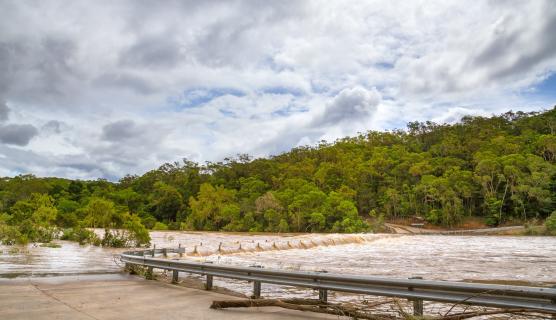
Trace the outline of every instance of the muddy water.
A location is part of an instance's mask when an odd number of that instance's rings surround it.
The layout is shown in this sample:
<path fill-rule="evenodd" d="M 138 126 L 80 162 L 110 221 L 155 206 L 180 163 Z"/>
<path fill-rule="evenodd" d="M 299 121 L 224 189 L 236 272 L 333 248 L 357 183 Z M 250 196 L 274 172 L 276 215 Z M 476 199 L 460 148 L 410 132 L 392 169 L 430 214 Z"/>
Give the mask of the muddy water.
<path fill-rule="evenodd" d="M 270 268 L 292 269 L 313 271 L 322 270 L 335 273 L 349 273 L 396 277 L 413 277 L 418 276 L 428 279 L 436 279 L 460 281 L 465 280 L 487 280 L 538 283 L 556 283 L 556 237 L 504 237 L 482 236 L 450 236 L 413 235 L 409 236 L 380 238 L 373 241 L 337 246 L 322 246 L 307 250 L 298 250 L 258 252 L 220 256 L 212 256 L 206 259 L 228 264 L 247 265 L 255 264 Z"/>
<path fill-rule="evenodd" d="M 54 248 L 42 247 L 37 244 L 31 244 L 24 246 L 0 246 L 0 278 L 9 278 L 25 276 L 42 276 L 120 272 L 121 268 L 117 258 L 118 254 L 128 249 L 102 248 L 88 245 L 82 246 L 74 242 L 62 241 L 55 241 L 62 248 Z M 260 252 L 267 250 L 284 250 L 300 248 L 310 248 L 327 245 L 338 245 L 350 243 L 362 243 L 389 235 L 275 235 L 261 234 L 186 232 L 169 232 L 151 232 L 152 244 L 159 248 L 166 247 L 176 247 L 180 245 L 186 249 L 187 254 L 185 258 L 199 260 L 204 260 L 212 255 L 222 255 L 235 253 Z M 94 230 L 100 235 L 105 231 L 102 230 Z"/>
<path fill-rule="evenodd" d="M 327 234 L 297 235 L 258 235 L 225 233 L 175 232 L 151 232 L 152 241 L 158 248 L 184 246 L 187 253 L 183 259 L 224 264 L 294 270 L 317 271 L 325 270 L 332 273 L 346 273 L 404 278 L 420 276 L 426 279 L 436 279 L 462 281 L 477 281 L 546 286 L 556 284 L 556 237 L 460 236 L 358 234 L 354 235 Z M 125 250 L 83 246 L 71 242 L 59 241 L 61 248 L 46 248 L 34 245 L 22 246 L 0 246 L 0 282 L 13 280 L 1 279 L 60 275 L 73 275 L 114 273 L 122 270 L 116 255 Z M 266 297 L 296 297 L 315 298 L 317 293 L 307 289 L 263 284 L 262 295 Z M 361 304 L 382 302 L 386 298 L 328 292 L 331 300 Z M 232 290 L 249 296 L 252 292 L 252 284 L 242 281 L 214 278 L 214 285 Z M 430 302 L 425 302 L 425 313 L 432 314 L 464 311 L 449 305 Z M 396 305 L 386 304 L 379 306 L 377 310 L 387 313 L 396 313 L 400 306 L 410 311 L 409 301 L 401 300 Z M 196 275 L 187 275 L 191 280 L 204 281 L 203 277 Z M 67 277 L 57 277 L 49 279 L 61 279 Z"/>
<path fill-rule="evenodd" d="M 348 273 L 395 277 L 407 277 L 420 276 L 426 279 L 489 281 L 546 285 L 556 283 L 556 237 L 439 236 L 425 235 L 409 235 L 405 236 L 383 235 L 261 235 L 189 232 L 151 232 L 153 242 L 158 247 L 176 247 L 180 245 L 186 248 L 187 255 L 184 259 L 239 265 L 258 265 L 268 268 L 315 271 L 320 270 L 337 273 Z M 62 248 L 46 248 L 32 245 L 24 246 L 0 246 L 0 277 L 33 276 L 119 272 L 121 268 L 114 256 L 123 250 L 80 245 L 70 242 L 60 241 Z M 247 292 L 251 289 L 246 283 L 224 282 L 219 283 L 242 292 Z"/>
<path fill-rule="evenodd" d="M 314 271 L 325 270 L 332 273 L 343 273 L 404 278 L 419 276 L 428 279 L 462 281 L 493 282 L 497 283 L 547 286 L 556 284 L 556 237 L 519 237 L 407 235 L 409 236 L 379 238 L 372 241 L 334 246 L 321 246 L 310 249 L 297 249 L 282 251 L 253 252 L 228 255 L 212 255 L 205 260 L 234 265 L 257 265 L 269 268 Z M 277 296 L 292 295 L 308 297 L 315 295 L 307 290 L 267 285 L 263 285 L 263 293 L 267 296 Z M 215 284 L 246 294 L 251 292 L 251 287 L 240 281 L 215 280 Z M 342 300 L 341 296 L 335 298 Z M 348 296 L 346 300 L 352 301 Z"/>
<path fill-rule="evenodd" d="M 61 248 L 52 248 L 42 247 L 32 244 L 24 246 L 0 246 L 0 278 L 10 278 L 26 276 L 45 276 L 108 273 L 118 272 L 121 270 L 114 255 L 118 252 L 115 250 L 90 246 L 81 246 L 75 242 L 59 241 Z"/>

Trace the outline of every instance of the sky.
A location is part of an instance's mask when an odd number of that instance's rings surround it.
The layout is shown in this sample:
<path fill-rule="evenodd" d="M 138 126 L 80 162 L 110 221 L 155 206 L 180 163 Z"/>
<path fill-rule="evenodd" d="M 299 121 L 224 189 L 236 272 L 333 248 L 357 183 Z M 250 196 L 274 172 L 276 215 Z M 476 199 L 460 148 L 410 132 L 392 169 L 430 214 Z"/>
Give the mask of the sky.
<path fill-rule="evenodd" d="M 455 122 L 464 115 L 495 115 L 509 110 L 536 111 L 552 108 L 556 103 L 556 1 L 388 1 L 170 1 L 0 0 L 0 176 L 27 174 L 83 179 L 105 178 L 114 181 L 127 174 L 141 174 L 164 163 L 187 159 L 202 163 L 245 153 L 258 157 L 275 155 L 297 146 L 312 145 L 369 130 L 404 128 L 409 121 Z"/>

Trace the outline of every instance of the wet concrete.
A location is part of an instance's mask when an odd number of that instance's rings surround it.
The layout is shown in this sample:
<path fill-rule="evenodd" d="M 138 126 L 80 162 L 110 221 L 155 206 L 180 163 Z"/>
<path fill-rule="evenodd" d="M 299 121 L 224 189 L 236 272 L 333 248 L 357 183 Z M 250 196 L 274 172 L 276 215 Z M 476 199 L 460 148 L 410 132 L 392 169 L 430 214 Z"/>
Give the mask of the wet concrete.
<path fill-rule="evenodd" d="M 30 278 L 22 278 L 0 281 L 0 319 L 31 319 L 35 320 L 52 319 L 99 319 L 209 319 L 213 320 L 222 319 L 230 320 L 240 319 L 342 319 L 335 316 L 330 316 L 273 308 L 261 308 L 214 310 L 208 308 L 213 300 L 229 300 L 238 298 L 213 292 L 176 286 L 158 281 L 148 281 L 136 276 L 118 275 L 88 276 Z"/>

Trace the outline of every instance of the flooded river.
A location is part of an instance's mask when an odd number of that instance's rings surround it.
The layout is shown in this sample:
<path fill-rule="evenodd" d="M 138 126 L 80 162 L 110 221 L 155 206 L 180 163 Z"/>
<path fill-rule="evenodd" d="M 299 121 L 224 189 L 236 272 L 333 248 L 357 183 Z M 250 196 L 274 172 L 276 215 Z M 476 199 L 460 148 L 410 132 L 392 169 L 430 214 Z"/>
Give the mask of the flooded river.
<path fill-rule="evenodd" d="M 543 285 L 556 284 L 556 237 L 467 236 L 405 235 L 360 234 L 354 235 L 329 234 L 325 235 L 262 235 L 192 232 L 168 232 L 151 232 L 153 242 L 158 248 L 184 246 L 188 254 L 183 259 L 245 266 L 258 265 L 267 268 L 314 271 L 323 270 L 330 272 L 407 278 L 417 276 L 427 279 L 436 279 L 462 281 L 481 281 Z M 61 248 L 46 248 L 31 244 L 26 246 L 0 246 L 0 277 L 7 278 L 26 276 L 44 276 L 69 274 L 114 273 L 122 270 L 116 255 L 124 250 L 89 246 L 81 246 L 73 242 L 59 241 Z M 245 284 L 215 280 L 215 285 L 219 284 L 241 292 L 248 292 L 251 287 Z"/>
<path fill-rule="evenodd" d="M 351 234 L 322 234 L 284 235 L 161 231 L 151 233 L 152 242 L 157 248 L 183 246 L 187 253 L 182 259 L 223 264 L 306 271 L 327 271 L 331 273 L 344 273 L 404 278 L 420 276 L 427 279 L 549 286 L 556 284 L 556 237 L 469 236 L 441 235 Z M 62 248 L 48 248 L 31 244 L 26 246 L 0 246 L 0 284 L 12 278 L 117 273 L 122 271 L 122 266 L 117 257 L 124 249 L 101 248 L 92 246 L 81 246 L 72 242 L 58 241 Z M 264 297 L 292 297 L 315 298 L 316 294 L 313 290 L 264 284 L 261 292 Z M 214 278 L 214 285 L 250 296 L 253 284 L 242 281 Z M 329 299 L 360 304 L 381 302 L 385 298 L 329 292 Z M 452 310 L 453 306 L 425 301 L 425 309 L 428 314 L 441 313 Z M 376 309 L 385 312 L 396 312 L 391 305 L 385 304 Z M 200 283 L 204 278 L 198 275 L 187 275 L 189 281 Z M 410 308 L 407 301 L 397 301 L 396 307 Z"/>

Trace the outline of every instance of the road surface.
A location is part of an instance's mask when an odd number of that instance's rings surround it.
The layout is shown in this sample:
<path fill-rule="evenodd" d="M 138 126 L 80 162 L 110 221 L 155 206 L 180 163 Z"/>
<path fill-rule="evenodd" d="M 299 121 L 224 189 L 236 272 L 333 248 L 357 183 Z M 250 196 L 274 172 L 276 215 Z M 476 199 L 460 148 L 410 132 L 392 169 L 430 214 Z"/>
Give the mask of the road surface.
<path fill-rule="evenodd" d="M 336 316 L 307 313 L 279 308 L 251 308 L 216 310 L 208 309 L 213 300 L 229 300 L 238 298 L 213 292 L 173 285 L 159 281 L 149 281 L 136 276 L 118 274 L 105 276 L 81 276 L 0 280 L 0 319 L 18 320 L 23 319 L 41 320 L 45 319 L 70 320 L 132 319 L 136 320 L 171 319 L 208 319 L 212 320 L 257 319 L 265 320 L 284 319 L 343 319 Z"/>
<path fill-rule="evenodd" d="M 388 223 L 384 225 L 394 233 L 401 234 L 446 234 L 469 235 L 477 235 L 498 234 L 515 231 L 520 231 L 524 230 L 524 226 L 515 226 L 492 228 L 469 229 L 465 230 L 442 230 L 428 229 L 396 224 Z"/>

